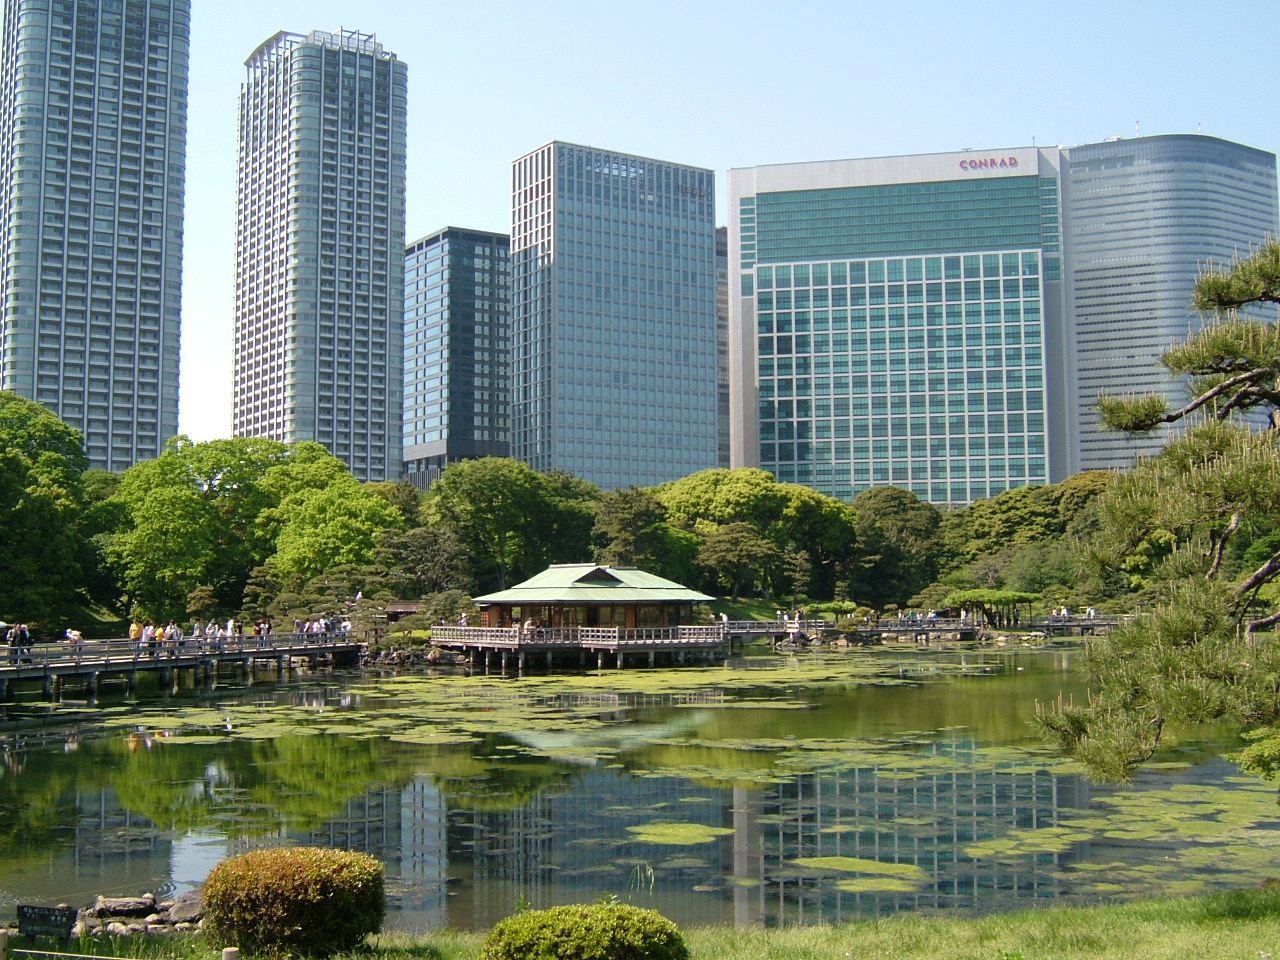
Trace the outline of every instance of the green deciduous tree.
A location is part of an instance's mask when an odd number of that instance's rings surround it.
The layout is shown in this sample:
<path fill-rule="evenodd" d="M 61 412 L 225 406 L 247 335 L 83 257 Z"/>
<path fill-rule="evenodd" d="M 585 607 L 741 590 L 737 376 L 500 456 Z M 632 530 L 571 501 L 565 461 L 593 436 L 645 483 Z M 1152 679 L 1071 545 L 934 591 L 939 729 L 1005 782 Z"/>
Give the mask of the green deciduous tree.
<path fill-rule="evenodd" d="M 88 464 L 79 433 L 42 406 L 9 391 L 0 391 L 0 515 L 4 515 L 4 547 L 0 551 L 0 618 L 9 622 L 22 621 L 45 630 L 55 630 L 64 618 L 76 616 L 84 598 L 82 561 L 92 557 L 79 526 L 83 504 L 82 478 Z"/>
<path fill-rule="evenodd" d="M 762 536 L 754 525 L 746 522 L 732 522 L 718 525 L 707 525 L 698 554 L 698 562 L 713 571 L 716 579 L 729 588 L 734 601 L 763 580 L 770 566 L 776 564 L 779 558 L 778 550 L 769 540 Z"/>
<path fill-rule="evenodd" d="M 521 462 L 506 458 L 488 457 L 451 463 L 425 497 L 423 510 L 430 525 L 447 528 L 471 548 L 479 589 L 501 588 L 537 573 L 550 562 L 582 562 L 590 556 L 590 533 L 593 519 L 592 502 L 599 492 L 593 485 L 565 473 L 540 474 Z"/>
<path fill-rule="evenodd" d="M 889 603 L 902 604 L 934 580 L 939 568 L 941 514 L 933 505 L 920 501 L 913 493 L 896 487 L 877 487 L 860 493 L 853 502 L 859 561 L 850 582 L 849 593 L 857 599 L 874 607 L 881 607 Z"/>

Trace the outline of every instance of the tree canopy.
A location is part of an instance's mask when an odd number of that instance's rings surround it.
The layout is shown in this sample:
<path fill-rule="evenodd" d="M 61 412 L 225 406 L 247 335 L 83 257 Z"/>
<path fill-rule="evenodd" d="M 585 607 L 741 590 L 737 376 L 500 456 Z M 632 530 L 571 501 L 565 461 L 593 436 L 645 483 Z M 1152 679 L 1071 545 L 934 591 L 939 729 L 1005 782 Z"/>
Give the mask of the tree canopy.
<path fill-rule="evenodd" d="M 1116 428 L 1143 432 L 1171 422 L 1186 426 L 1160 453 L 1115 480 L 1100 499 L 1097 534 L 1090 547 L 1093 565 L 1120 571 L 1133 587 L 1144 584 L 1157 593 L 1155 608 L 1132 624 L 1090 645 L 1084 664 L 1096 691 L 1089 705 L 1044 705 L 1037 716 L 1043 731 L 1101 776 L 1124 779 L 1155 752 L 1167 723 L 1225 719 L 1236 721 L 1254 742 L 1239 756 L 1247 769 L 1270 774 L 1280 753 L 1280 654 L 1273 631 L 1277 621 L 1275 583 L 1280 574 L 1280 543 L 1273 535 L 1280 527 L 1280 390 L 1280 341 L 1274 325 L 1233 313 L 1240 306 L 1277 301 L 1280 248 L 1272 242 L 1235 265 L 1206 272 L 1195 287 L 1194 304 L 1216 314 L 1207 325 L 1167 351 L 1161 360 L 1171 372 L 1189 377 L 1193 398 L 1175 411 L 1159 396 L 1106 397 L 1100 405 L 1105 422 Z"/>

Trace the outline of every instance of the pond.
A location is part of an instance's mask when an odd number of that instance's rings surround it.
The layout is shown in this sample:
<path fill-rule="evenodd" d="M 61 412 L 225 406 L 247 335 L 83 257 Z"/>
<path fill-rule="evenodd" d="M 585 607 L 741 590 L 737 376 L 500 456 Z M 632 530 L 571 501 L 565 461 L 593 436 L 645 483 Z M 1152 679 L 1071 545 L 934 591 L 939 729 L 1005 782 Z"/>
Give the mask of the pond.
<path fill-rule="evenodd" d="M 386 864 L 392 928 L 486 928 L 525 901 L 542 906 L 612 895 L 660 910 L 681 924 L 830 923 L 905 909 L 1002 910 L 1045 898 L 1081 902 L 1253 884 L 1271 874 L 1279 839 L 1273 786 L 1241 775 L 1219 754 L 1233 744 L 1227 730 L 1169 733 L 1162 753 L 1127 788 L 1099 788 L 1039 743 L 1027 723 L 1036 702 L 1082 694 L 1070 649 L 952 653 L 900 649 L 738 658 L 721 667 L 506 679 L 353 673 L 115 704 L 11 707 L 0 737 L 0 919 L 13 917 L 16 902 L 88 904 L 96 894 L 177 893 L 197 885 L 219 859 L 251 848 L 284 844 L 336 845 L 370 852 Z M 14 722 L 17 715 L 48 710 L 40 724 Z"/>

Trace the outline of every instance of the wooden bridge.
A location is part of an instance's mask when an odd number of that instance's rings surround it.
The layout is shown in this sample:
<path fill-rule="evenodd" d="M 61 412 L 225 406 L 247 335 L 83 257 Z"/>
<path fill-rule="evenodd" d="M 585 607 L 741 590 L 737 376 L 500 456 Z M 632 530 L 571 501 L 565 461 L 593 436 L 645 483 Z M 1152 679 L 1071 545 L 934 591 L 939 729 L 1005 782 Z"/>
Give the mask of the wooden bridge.
<path fill-rule="evenodd" d="M 236 664 L 248 681 L 255 661 L 274 661 L 281 674 L 290 669 L 293 658 L 306 658 L 315 666 L 323 657 L 335 662 L 357 663 L 364 644 L 344 634 L 291 634 L 239 635 L 219 639 L 188 638 L 178 643 L 152 642 L 118 639 L 33 644 L 22 648 L 0 646 L 0 700 L 8 700 L 18 682 L 39 681 L 46 700 L 59 700 L 65 683 L 86 683 L 90 697 L 97 697 L 104 679 L 123 679 L 130 694 L 135 691 L 139 674 L 157 672 L 163 684 L 170 681 L 179 670 L 193 670 L 198 683 L 215 683 L 220 665 Z"/>

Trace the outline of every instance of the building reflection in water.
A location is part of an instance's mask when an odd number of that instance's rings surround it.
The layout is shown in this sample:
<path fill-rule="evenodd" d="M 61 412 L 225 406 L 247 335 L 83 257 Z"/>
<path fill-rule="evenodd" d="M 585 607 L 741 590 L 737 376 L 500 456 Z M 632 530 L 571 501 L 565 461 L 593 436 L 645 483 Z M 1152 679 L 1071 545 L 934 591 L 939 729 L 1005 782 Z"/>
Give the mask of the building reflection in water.
<path fill-rule="evenodd" d="M 1011 762 L 1003 771 L 978 761 L 968 773 L 954 770 L 975 748 L 961 733 L 919 748 L 945 761 L 950 772 L 904 776 L 900 768 L 881 771 L 872 766 L 791 775 L 781 782 L 701 784 L 683 778 L 631 774 L 616 766 L 591 766 L 524 799 L 468 806 L 464 797 L 447 800 L 427 778 L 417 777 L 403 790 L 377 788 L 351 803 L 345 815 L 305 840 L 363 850 L 386 862 L 396 910 L 390 924 L 411 929 L 449 926 L 482 930 L 526 901 L 536 906 L 588 901 L 611 894 L 662 911 L 679 923 L 784 924 L 833 923 L 917 908 L 989 907 L 996 902 L 1058 895 L 1064 887 L 1059 867 L 1071 854 L 1042 854 L 1010 860 L 967 858 L 964 847 L 1018 829 L 1050 827 L 1090 802 L 1088 787 L 1079 777 Z M 919 867 L 924 875 L 910 890 L 840 890 L 841 874 L 816 875 L 793 862 L 810 857 L 851 857 Z M 637 839 L 629 828 L 669 820 L 733 831 L 703 843 L 660 845 Z"/>

